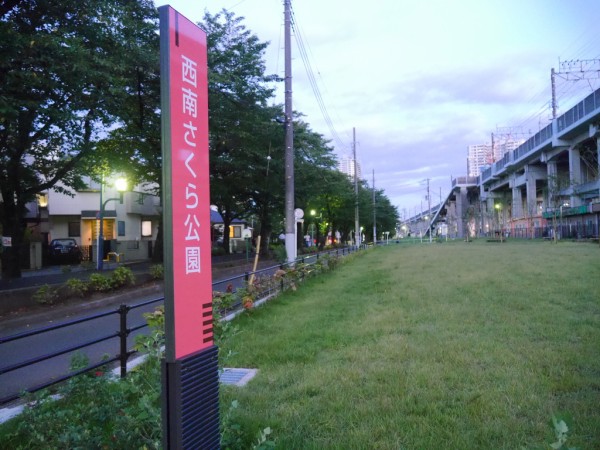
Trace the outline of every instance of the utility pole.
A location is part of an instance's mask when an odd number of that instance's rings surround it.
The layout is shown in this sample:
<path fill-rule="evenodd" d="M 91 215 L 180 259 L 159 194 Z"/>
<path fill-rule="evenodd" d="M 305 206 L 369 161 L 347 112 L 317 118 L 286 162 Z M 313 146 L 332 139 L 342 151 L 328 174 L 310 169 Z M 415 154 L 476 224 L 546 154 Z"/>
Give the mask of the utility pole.
<path fill-rule="evenodd" d="M 293 263 L 296 258 L 297 244 L 295 236 L 296 220 L 294 212 L 295 207 L 294 166 L 294 156 L 293 139 L 292 80 L 291 49 L 291 0 L 284 0 L 284 24 L 285 46 L 285 245 L 288 263 Z"/>
<path fill-rule="evenodd" d="M 427 188 L 428 208 L 428 222 L 429 238 L 429 242 L 432 243 L 432 239 L 431 220 L 432 222 L 431 213 L 431 201 L 430 190 L 430 186 L 429 182 L 430 180 L 428 177 L 427 182 Z"/>
<path fill-rule="evenodd" d="M 355 128 L 353 128 L 353 152 L 354 174 L 355 203 L 355 243 L 358 248 L 361 243 L 361 231 L 359 225 L 359 211 L 358 188 L 357 160 L 356 153 L 356 135 Z"/>
<path fill-rule="evenodd" d="M 372 196 L 373 208 L 373 243 L 375 247 L 377 241 L 376 236 L 377 236 L 376 217 L 376 206 L 375 185 L 375 173 L 373 168 L 373 182 L 372 180 L 373 188 Z"/>

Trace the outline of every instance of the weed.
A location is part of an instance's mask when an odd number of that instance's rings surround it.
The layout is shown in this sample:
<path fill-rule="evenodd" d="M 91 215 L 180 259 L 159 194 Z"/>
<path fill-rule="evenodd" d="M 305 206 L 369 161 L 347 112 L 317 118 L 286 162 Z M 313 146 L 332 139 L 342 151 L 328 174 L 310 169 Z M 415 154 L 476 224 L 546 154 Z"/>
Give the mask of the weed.
<path fill-rule="evenodd" d="M 549 445 L 555 450 L 579 450 L 575 447 L 567 447 L 566 444 L 568 437 L 569 427 L 568 423 L 571 424 L 572 420 L 569 416 L 563 415 L 553 415 L 551 422 L 557 441 Z"/>

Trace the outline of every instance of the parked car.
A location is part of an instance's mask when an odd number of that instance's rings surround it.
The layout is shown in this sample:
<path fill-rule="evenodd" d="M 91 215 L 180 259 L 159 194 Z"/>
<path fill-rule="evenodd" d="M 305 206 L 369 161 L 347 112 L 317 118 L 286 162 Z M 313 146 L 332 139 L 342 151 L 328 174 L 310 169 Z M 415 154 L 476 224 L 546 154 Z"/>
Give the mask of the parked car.
<path fill-rule="evenodd" d="M 49 246 L 49 261 L 56 263 L 80 263 L 82 260 L 82 252 L 74 238 L 63 238 L 61 239 L 53 239 Z"/>

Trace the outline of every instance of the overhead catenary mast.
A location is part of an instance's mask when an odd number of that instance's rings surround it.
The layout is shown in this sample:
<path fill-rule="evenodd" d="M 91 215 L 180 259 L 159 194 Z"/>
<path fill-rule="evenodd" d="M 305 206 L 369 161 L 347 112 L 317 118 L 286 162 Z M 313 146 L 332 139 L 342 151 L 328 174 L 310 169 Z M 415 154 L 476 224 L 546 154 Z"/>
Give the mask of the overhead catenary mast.
<path fill-rule="evenodd" d="M 600 58 L 595 59 L 581 60 L 559 61 L 559 71 L 557 71 L 553 68 L 551 68 L 551 90 L 552 98 L 551 102 L 552 110 L 552 119 L 557 119 L 558 105 L 556 91 L 556 75 L 567 81 L 571 81 L 575 82 L 583 80 L 600 79 Z"/>

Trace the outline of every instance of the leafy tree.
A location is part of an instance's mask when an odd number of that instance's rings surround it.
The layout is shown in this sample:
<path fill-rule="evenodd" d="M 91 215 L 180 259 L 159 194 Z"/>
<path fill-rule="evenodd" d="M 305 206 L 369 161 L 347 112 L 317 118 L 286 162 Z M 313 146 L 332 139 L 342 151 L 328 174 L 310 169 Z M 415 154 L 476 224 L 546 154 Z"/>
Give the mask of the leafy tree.
<path fill-rule="evenodd" d="M 83 160 L 92 156 L 107 129 L 116 123 L 131 84 L 130 65 L 139 55 L 130 41 L 130 28 L 156 16 L 151 0 L 84 0 L 76 2 L 56 2 L 48 0 L 32 0 L 19 2 L 5 2 L 0 10 L 0 50 L 3 56 L 0 62 L 0 190 L 3 200 L 0 207 L 0 221 L 4 235 L 11 236 L 14 245 L 2 254 L 3 268 L 7 276 L 20 277 L 20 252 L 25 228 L 24 217 L 27 203 L 35 199 L 35 194 L 51 189 L 60 192 L 69 193 L 81 186 L 81 169 Z"/>
<path fill-rule="evenodd" d="M 376 212 L 375 216 L 377 224 L 377 231 L 380 235 L 384 232 L 388 231 L 393 237 L 399 218 L 397 207 L 392 204 L 390 200 L 385 194 L 383 190 L 379 190 L 375 189 L 375 206 Z M 372 199 L 371 200 L 371 215 L 370 220 L 367 220 L 366 224 L 367 234 L 370 234 L 373 239 L 377 239 L 377 236 L 373 237 L 372 232 L 373 228 Z M 372 189 L 370 193 L 372 194 Z"/>
<path fill-rule="evenodd" d="M 353 184 L 348 176 L 336 170 L 323 171 L 321 177 L 322 181 L 319 184 L 320 189 L 315 191 L 315 197 L 310 204 L 310 209 L 315 209 L 317 216 L 323 217 L 319 222 L 321 227 L 319 231 L 319 244 L 323 245 L 325 241 L 328 231 L 333 230 L 340 231 L 343 241 L 348 238 L 350 231 L 354 229 L 355 197 Z"/>
<path fill-rule="evenodd" d="M 304 210 L 306 224 L 310 210 L 309 205 L 313 199 L 317 199 L 328 191 L 329 187 L 328 180 L 335 165 L 333 150 L 323 136 L 311 130 L 309 125 L 301 120 L 295 120 L 294 125 L 294 174 L 295 206 Z M 278 211 L 284 212 L 285 179 L 282 173 L 279 190 L 281 205 Z M 297 234 L 299 248 L 303 247 L 303 233 L 301 228 Z M 284 168 L 283 157 L 284 148 L 282 145 L 281 150 L 282 157 L 281 168 Z M 303 117 L 297 112 L 293 115 L 297 118 Z M 283 216 L 280 221 L 283 227 Z"/>
<path fill-rule="evenodd" d="M 553 240 L 556 244 L 558 237 L 558 220 L 560 216 L 562 208 L 567 203 L 568 197 L 565 193 L 573 184 L 573 183 L 568 174 L 558 173 L 547 176 L 546 194 L 547 202 L 552 211 L 552 228 Z M 562 228 L 562 223 L 560 225 Z"/>
<path fill-rule="evenodd" d="M 244 179 L 245 173 L 255 167 L 257 155 L 267 153 L 268 143 L 259 139 L 261 127 L 270 122 L 265 116 L 268 100 L 273 94 L 273 88 L 267 85 L 279 79 L 275 76 L 265 74 L 264 52 L 268 44 L 260 42 L 242 23 L 243 17 L 235 17 L 233 13 L 224 10 L 214 16 L 206 12 L 201 25 L 207 32 L 209 100 L 209 127 L 211 202 L 216 205 L 227 230 L 233 219 L 242 215 L 248 208 L 250 200 L 248 185 Z M 223 245 L 228 252 L 229 246 L 229 234 L 225 231 Z"/>

